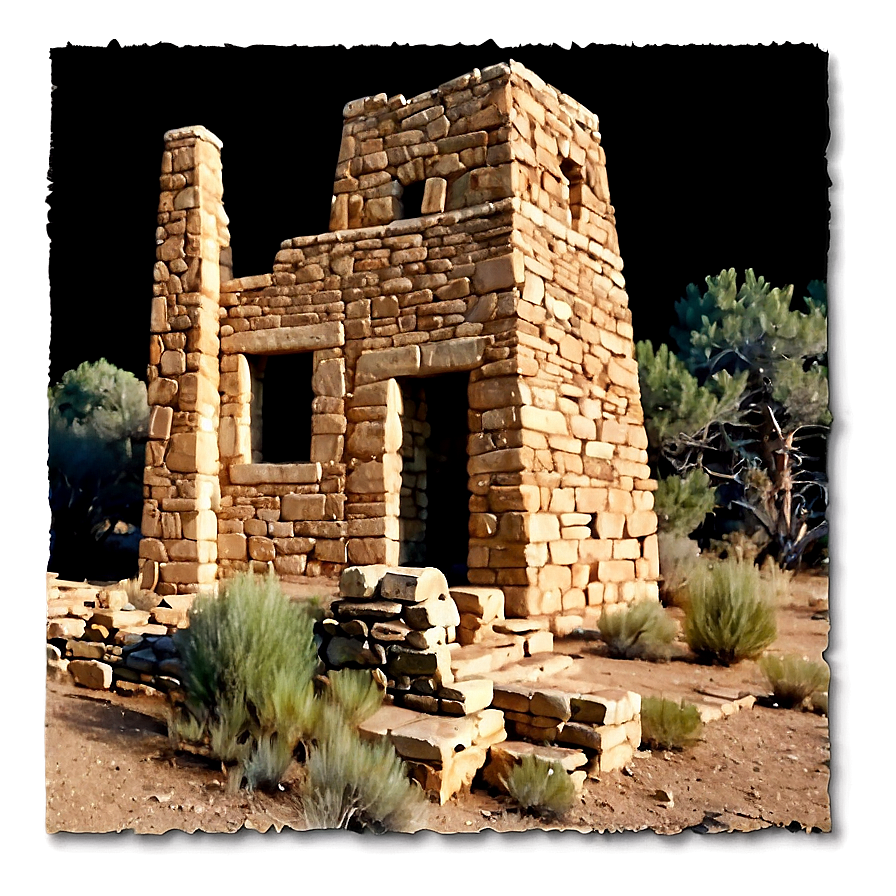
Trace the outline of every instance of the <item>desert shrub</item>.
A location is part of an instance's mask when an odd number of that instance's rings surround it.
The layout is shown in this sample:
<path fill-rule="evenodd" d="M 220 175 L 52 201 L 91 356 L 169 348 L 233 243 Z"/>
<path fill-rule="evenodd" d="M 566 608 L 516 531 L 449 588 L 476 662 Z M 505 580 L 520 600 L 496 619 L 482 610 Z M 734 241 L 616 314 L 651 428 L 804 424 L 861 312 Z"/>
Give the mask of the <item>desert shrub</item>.
<path fill-rule="evenodd" d="M 696 567 L 705 561 L 701 558 L 699 548 L 696 542 L 684 536 L 660 532 L 658 536 L 658 545 L 661 577 L 660 586 L 662 598 L 667 605 L 679 605 L 683 603 L 689 579 Z"/>
<path fill-rule="evenodd" d="M 52 518 L 49 568 L 69 578 L 117 579 L 131 575 L 136 569 L 143 496 L 144 449 L 149 413 L 145 385 L 132 374 L 102 359 L 96 362 L 86 362 L 64 374 L 60 382 L 49 389 L 48 467 Z"/>
<path fill-rule="evenodd" d="M 654 494 L 656 512 L 660 531 L 681 536 L 687 536 L 700 526 L 707 514 L 714 509 L 716 498 L 716 489 L 711 486 L 709 476 L 701 468 L 695 468 L 683 475 L 672 475 L 658 480 L 657 488 Z"/>
<path fill-rule="evenodd" d="M 549 761 L 533 754 L 523 755 L 520 762 L 513 765 L 502 782 L 510 795 L 523 809 L 542 816 L 560 816 L 571 808 L 575 800 L 575 787 L 569 776 L 558 761 Z"/>
<path fill-rule="evenodd" d="M 363 740 L 355 728 L 347 720 L 340 707 L 331 702 L 324 702 L 320 722 L 320 737 L 310 750 L 306 766 L 307 775 L 302 797 L 302 805 L 308 827 L 312 829 L 342 828 L 356 830 L 391 831 L 415 831 L 421 827 L 427 801 L 421 789 L 409 779 L 407 769 L 389 741 L 383 738 L 372 741 Z"/>
<path fill-rule="evenodd" d="M 779 607 L 787 604 L 790 600 L 794 574 L 794 570 L 783 569 L 769 556 L 760 568 L 760 573 L 767 582 L 771 599 Z"/>
<path fill-rule="evenodd" d="M 624 607 L 605 607 L 598 622 L 598 628 L 611 656 L 618 658 L 668 659 L 671 644 L 677 634 L 677 626 L 657 600 L 644 598 Z"/>
<path fill-rule="evenodd" d="M 328 695 L 342 710 L 349 724 L 357 726 L 374 714 L 381 707 L 385 694 L 384 689 L 369 670 L 344 669 L 330 672 L 329 677 Z"/>
<path fill-rule="evenodd" d="M 829 669 L 825 663 L 811 661 L 807 658 L 791 654 L 780 656 L 766 654 L 759 659 L 759 666 L 768 681 L 775 699 L 780 706 L 787 708 L 798 706 L 815 693 L 827 690 L 830 676 Z"/>
<path fill-rule="evenodd" d="M 309 615 L 282 592 L 275 577 L 240 575 L 224 584 L 218 596 L 199 596 L 190 611 L 190 627 L 178 631 L 174 639 L 184 667 L 185 712 L 195 720 L 175 720 L 175 732 L 194 733 L 199 724 L 211 753 L 225 763 L 234 765 L 232 782 L 273 786 L 279 778 L 272 761 L 278 756 L 282 776 L 298 743 L 311 736 L 320 708 L 314 694 L 313 679 L 318 663 L 313 638 L 313 623 Z"/>
<path fill-rule="evenodd" d="M 767 582 L 752 563 L 735 560 L 727 560 L 696 567 L 688 584 L 684 631 L 687 643 L 699 662 L 727 665 L 758 656 L 774 641 L 777 634 L 776 615 L 772 594 Z"/>
<path fill-rule="evenodd" d="M 650 749 L 667 750 L 680 750 L 698 741 L 702 735 L 703 723 L 696 706 L 683 700 L 679 703 L 664 698 L 644 697 L 641 704 L 642 745 Z"/>

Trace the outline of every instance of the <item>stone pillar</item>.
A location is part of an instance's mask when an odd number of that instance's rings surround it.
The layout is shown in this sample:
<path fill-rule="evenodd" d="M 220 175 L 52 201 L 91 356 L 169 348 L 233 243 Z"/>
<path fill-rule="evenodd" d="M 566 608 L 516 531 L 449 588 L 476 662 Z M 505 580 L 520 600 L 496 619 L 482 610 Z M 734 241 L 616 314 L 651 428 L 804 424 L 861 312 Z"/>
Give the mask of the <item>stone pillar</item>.
<path fill-rule="evenodd" d="M 217 510 L 220 498 L 218 433 L 220 410 L 219 385 L 219 310 L 222 252 L 229 248 L 229 234 L 222 202 L 221 141 L 201 126 L 166 132 L 163 155 L 151 321 L 151 345 L 148 378 L 150 421 L 144 478 L 143 538 L 140 549 L 142 586 L 166 595 L 195 593 L 214 584 L 217 573 Z"/>

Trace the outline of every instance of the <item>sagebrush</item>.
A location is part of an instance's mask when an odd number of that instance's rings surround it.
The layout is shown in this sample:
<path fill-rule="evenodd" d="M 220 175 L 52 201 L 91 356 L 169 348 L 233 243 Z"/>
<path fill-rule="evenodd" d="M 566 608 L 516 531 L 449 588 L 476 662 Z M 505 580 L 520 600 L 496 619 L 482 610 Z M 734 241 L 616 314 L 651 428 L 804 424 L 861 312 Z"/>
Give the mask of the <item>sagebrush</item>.
<path fill-rule="evenodd" d="M 826 663 L 812 661 L 807 658 L 792 654 L 780 655 L 766 654 L 760 658 L 759 665 L 771 688 L 775 700 L 781 707 L 790 708 L 798 706 L 815 693 L 828 691 L 830 673 Z"/>
<path fill-rule="evenodd" d="M 650 598 L 642 598 L 627 606 L 605 607 L 598 622 L 598 629 L 610 655 L 615 658 L 641 658 L 653 660 L 668 659 L 671 651 L 671 645 L 677 633 L 677 626 L 657 600 Z"/>
<path fill-rule="evenodd" d="M 174 640 L 184 667 L 183 685 L 186 696 L 185 706 L 173 721 L 173 735 L 194 741 L 197 729 L 202 731 L 202 741 L 219 760 L 231 766 L 231 784 L 238 787 L 243 781 L 250 787 L 274 787 L 286 769 L 299 742 L 308 739 L 314 730 L 320 702 L 315 699 L 313 677 L 319 665 L 313 638 L 313 620 L 303 607 L 288 599 L 272 575 L 265 578 L 243 574 L 225 582 L 219 595 L 199 596 L 190 611 L 189 627 L 178 631 Z"/>
<path fill-rule="evenodd" d="M 528 754 L 521 757 L 520 762 L 513 765 L 501 780 L 503 785 L 514 800 L 524 809 L 540 816 L 559 817 L 569 810 L 575 802 L 576 793 L 574 783 L 558 761 L 549 761 L 533 754 Z"/>
<path fill-rule="evenodd" d="M 360 830 L 413 832 L 422 826 L 427 800 L 419 786 L 409 780 L 407 769 L 389 741 L 382 738 L 371 741 L 363 740 L 335 702 L 326 702 L 322 710 L 321 735 L 310 751 L 306 766 L 307 776 L 302 795 L 302 805 L 308 827 L 312 829 L 342 828 Z"/>
<path fill-rule="evenodd" d="M 375 678 L 370 670 L 354 669 L 344 669 L 328 672 L 328 695 L 342 710 L 348 722 L 356 727 L 374 714 L 382 705 L 385 694 L 384 686 Z"/>
<path fill-rule="evenodd" d="M 699 741 L 702 735 L 703 723 L 696 706 L 683 701 L 679 702 L 659 697 L 643 697 L 641 704 L 641 744 L 649 749 L 666 750 L 681 750 Z"/>
<path fill-rule="evenodd" d="M 738 560 L 726 560 L 696 567 L 689 581 L 685 614 L 684 635 L 697 660 L 702 663 L 730 665 L 745 659 L 758 657 L 777 637 L 776 613 L 772 588 L 752 563 Z"/>

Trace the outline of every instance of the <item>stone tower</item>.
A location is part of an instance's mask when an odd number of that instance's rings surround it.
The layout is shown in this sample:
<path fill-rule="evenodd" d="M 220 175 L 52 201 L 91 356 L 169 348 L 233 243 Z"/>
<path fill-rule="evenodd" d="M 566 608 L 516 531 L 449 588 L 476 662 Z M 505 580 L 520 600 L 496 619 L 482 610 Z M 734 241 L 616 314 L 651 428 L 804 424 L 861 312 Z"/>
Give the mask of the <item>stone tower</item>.
<path fill-rule="evenodd" d="M 509 616 L 556 615 L 657 593 L 658 562 L 656 528 L 631 324 L 597 118 L 514 61 L 469 73 L 410 100 L 379 94 L 346 104 L 328 233 L 285 240 L 270 272 L 234 280 L 230 276 L 227 222 L 222 203 L 220 142 L 202 127 L 166 133 L 157 239 L 149 393 L 152 412 L 146 472 L 141 571 L 144 586 L 168 594 L 197 592 L 235 570 L 272 568 L 283 577 L 336 573 L 350 564 L 437 565 L 454 581 L 502 587 Z"/>

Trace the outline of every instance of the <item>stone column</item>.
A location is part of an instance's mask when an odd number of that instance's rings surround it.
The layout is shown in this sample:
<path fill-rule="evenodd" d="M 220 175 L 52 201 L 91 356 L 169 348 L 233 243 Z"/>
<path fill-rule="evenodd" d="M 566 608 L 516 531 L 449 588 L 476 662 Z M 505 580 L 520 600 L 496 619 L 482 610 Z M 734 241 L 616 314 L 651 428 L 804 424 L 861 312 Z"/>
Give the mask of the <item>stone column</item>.
<path fill-rule="evenodd" d="M 215 583 L 217 573 L 217 511 L 220 493 L 218 435 L 220 409 L 219 386 L 219 309 L 222 251 L 229 248 L 229 234 L 222 202 L 221 141 L 201 126 L 166 132 L 162 168 L 151 323 L 151 345 L 148 378 L 150 422 L 144 478 L 143 538 L 140 549 L 142 586 L 166 595 L 194 593 Z"/>

